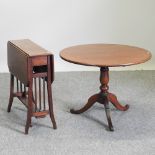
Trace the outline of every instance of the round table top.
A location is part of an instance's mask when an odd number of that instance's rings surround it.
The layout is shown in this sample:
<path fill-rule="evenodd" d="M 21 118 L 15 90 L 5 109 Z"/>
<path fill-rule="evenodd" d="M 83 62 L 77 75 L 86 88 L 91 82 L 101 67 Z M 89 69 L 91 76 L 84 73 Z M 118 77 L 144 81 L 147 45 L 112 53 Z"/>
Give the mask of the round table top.
<path fill-rule="evenodd" d="M 143 63 L 151 58 L 151 53 L 148 51 L 144 49 L 136 47 L 126 45 L 110 44 L 90 44 L 86 45 L 80 45 L 74 46 L 67 48 L 63 49 L 60 53 L 60 57 L 65 60 L 72 63 L 90 66 L 107 67 L 126 66 Z"/>

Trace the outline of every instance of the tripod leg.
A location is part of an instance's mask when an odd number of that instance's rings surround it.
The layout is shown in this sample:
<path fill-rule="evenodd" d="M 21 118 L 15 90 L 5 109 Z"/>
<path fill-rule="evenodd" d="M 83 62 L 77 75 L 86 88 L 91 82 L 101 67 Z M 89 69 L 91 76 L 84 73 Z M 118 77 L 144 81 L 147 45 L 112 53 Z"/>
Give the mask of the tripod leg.
<path fill-rule="evenodd" d="M 118 101 L 116 96 L 114 94 L 110 93 L 108 93 L 108 98 L 111 103 L 119 110 L 124 111 L 128 110 L 129 106 L 129 105 L 122 106 Z"/>
<path fill-rule="evenodd" d="M 82 113 L 86 111 L 93 106 L 94 103 L 98 101 L 99 97 L 99 94 L 94 94 L 96 95 L 91 96 L 88 100 L 87 104 L 82 108 L 78 110 L 71 109 L 70 112 L 74 114 L 78 114 Z"/>
<path fill-rule="evenodd" d="M 115 131 L 114 130 L 112 123 L 110 113 L 110 109 L 108 99 L 106 98 L 104 103 L 106 115 L 109 127 L 110 132 L 111 131 Z"/>

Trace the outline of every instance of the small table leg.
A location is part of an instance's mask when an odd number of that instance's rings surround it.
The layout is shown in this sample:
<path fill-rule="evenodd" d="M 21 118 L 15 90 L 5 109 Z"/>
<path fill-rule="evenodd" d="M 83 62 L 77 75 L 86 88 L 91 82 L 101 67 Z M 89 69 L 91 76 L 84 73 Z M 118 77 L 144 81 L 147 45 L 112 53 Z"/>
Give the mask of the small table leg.
<path fill-rule="evenodd" d="M 78 114 L 82 113 L 86 111 L 92 106 L 93 106 L 94 103 L 98 101 L 99 97 L 99 94 L 94 94 L 96 95 L 91 96 L 88 100 L 87 104 L 82 108 L 80 110 L 76 110 L 72 109 L 69 111 L 74 114 Z"/>
<path fill-rule="evenodd" d="M 108 122 L 109 129 L 110 131 L 114 131 L 112 123 L 110 114 L 109 101 L 115 106 L 118 110 L 125 111 L 129 108 L 129 105 L 122 106 L 118 101 L 116 96 L 113 94 L 108 92 L 109 88 L 108 84 L 109 82 L 109 68 L 107 67 L 101 67 L 100 70 L 100 82 L 101 84 L 100 89 L 100 93 L 93 95 L 89 98 L 87 104 L 82 108 L 78 110 L 71 109 L 70 112 L 74 114 L 78 114 L 82 113 L 86 111 L 92 106 L 93 106 L 95 102 L 98 102 L 104 105 L 105 106 L 105 110 Z"/>

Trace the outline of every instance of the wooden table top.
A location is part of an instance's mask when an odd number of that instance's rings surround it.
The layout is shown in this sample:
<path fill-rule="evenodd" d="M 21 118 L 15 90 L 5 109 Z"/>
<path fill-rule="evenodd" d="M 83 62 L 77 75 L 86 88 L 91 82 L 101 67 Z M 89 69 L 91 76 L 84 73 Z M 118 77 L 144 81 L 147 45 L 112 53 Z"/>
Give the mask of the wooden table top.
<path fill-rule="evenodd" d="M 21 52 L 22 52 L 29 56 L 33 56 L 44 55 L 49 55 L 53 54 L 51 53 L 45 49 L 41 47 L 32 41 L 28 39 L 22 39 L 20 40 L 14 40 L 8 41 L 8 43 L 14 45 L 12 46 L 16 46 L 16 48 L 19 48 Z"/>
<path fill-rule="evenodd" d="M 60 57 L 65 60 L 72 63 L 90 66 L 107 67 L 126 66 L 143 63 L 151 58 L 151 53 L 148 51 L 144 49 L 136 47 L 126 45 L 110 44 L 90 44 L 86 45 L 80 45 L 74 46 L 67 48 L 63 49 L 60 53 Z"/>

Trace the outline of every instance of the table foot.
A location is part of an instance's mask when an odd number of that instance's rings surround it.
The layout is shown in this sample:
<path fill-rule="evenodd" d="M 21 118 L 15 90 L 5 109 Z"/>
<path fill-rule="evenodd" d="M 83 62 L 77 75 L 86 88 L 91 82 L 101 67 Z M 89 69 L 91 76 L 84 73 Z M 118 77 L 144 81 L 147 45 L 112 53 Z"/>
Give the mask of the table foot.
<path fill-rule="evenodd" d="M 104 105 L 107 119 L 109 128 L 110 131 L 114 131 L 114 130 L 111 119 L 110 111 L 109 102 L 107 98 L 104 100 Z"/>
<path fill-rule="evenodd" d="M 78 110 L 71 109 L 70 112 L 73 114 L 78 114 L 82 113 L 86 111 L 92 106 L 93 106 L 94 103 L 98 101 L 99 97 L 99 94 L 94 94 L 96 95 L 91 96 L 88 100 L 87 104 L 82 108 Z"/>
<path fill-rule="evenodd" d="M 112 94 L 113 93 L 108 93 L 108 99 L 117 109 L 121 111 L 124 111 L 128 110 L 129 106 L 129 105 L 122 106 L 118 101 L 116 95 Z"/>

